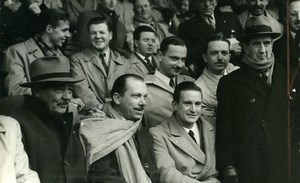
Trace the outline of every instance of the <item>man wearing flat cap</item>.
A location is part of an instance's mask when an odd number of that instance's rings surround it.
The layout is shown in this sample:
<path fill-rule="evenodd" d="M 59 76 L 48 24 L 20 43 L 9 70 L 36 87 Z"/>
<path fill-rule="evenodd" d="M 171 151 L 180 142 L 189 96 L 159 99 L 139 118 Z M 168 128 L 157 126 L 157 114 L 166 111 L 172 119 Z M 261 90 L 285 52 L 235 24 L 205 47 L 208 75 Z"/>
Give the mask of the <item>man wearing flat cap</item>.
<path fill-rule="evenodd" d="M 7 115 L 16 119 L 20 124 L 23 137 L 24 148 L 28 155 L 30 167 L 38 173 L 41 182 L 46 183 L 81 183 L 85 182 L 85 159 L 84 152 L 78 138 L 75 127 L 77 121 L 75 108 L 70 106 L 69 103 L 73 96 L 73 84 L 82 80 L 73 78 L 70 71 L 69 61 L 64 57 L 58 57 L 52 56 L 50 57 L 43 57 L 36 60 L 30 65 L 30 82 L 19 84 L 23 87 L 31 88 L 32 92 L 32 96 L 26 95 L 6 98 L 0 101 L 0 108 L 1 114 Z"/>
<path fill-rule="evenodd" d="M 218 107 L 216 129 L 216 158 L 217 168 L 219 169 L 222 182 L 238 183 L 283 183 L 287 182 L 287 122 L 287 108 L 286 75 L 274 56 L 272 51 L 274 39 L 278 38 L 282 34 L 272 32 L 270 24 L 265 16 L 261 16 L 248 18 L 245 27 L 245 32 L 236 38 L 242 43 L 244 51 L 241 61 L 241 68 L 221 78 L 217 90 Z"/>

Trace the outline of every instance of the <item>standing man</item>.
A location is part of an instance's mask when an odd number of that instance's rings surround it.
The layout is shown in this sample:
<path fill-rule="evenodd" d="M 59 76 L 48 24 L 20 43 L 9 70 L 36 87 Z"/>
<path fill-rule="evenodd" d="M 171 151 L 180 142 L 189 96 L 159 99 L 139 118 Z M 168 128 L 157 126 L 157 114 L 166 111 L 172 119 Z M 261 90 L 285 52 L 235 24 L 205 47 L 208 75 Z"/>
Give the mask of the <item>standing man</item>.
<path fill-rule="evenodd" d="M 85 104 L 87 108 L 92 108 L 96 107 L 102 109 L 104 103 L 111 100 L 110 96 L 110 92 L 115 79 L 122 75 L 126 73 L 129 68 L 130 63 L 116 51 L 110 49 L 109 44 L 113 37 L 112 26 L 110 22 L 104 17 L 97 17 L 91 19 L 88 24 L 87 27 L 89 34 L 89 38 L 92 44 L 88 47 L 80 52 L 76 53 L 70 57 L 71 66 L 72 72 L 76 77 L 85 78 L 85 80 L 75 85 L 74 92 L 75 96 L 81 98 Z"/>
<path fill-rule="evenodd" d="M 158 171 L 152 147 L 152 139 L 145 127 L 144 121 L 142 120 L 144 111 L 146 105 L 147 91 L 146 85 L 140 76 L 131 74 L 125 74 L 116 79 L 111 92 L 112 98 L 112 103 L 106 103 L 103 109 L 110 119 L 89 119 L 82 122 L 80 129 L 80 134 L 85 144 L 87 154 L 88 178 L 88 183 L 109 183 L 113 182 L 120 183 L 124 183 L 128 182 L 133 183 L 154 183 L 158 182 Z"/>
<path fill-rule="evenodd" d="M 149 95 L 147 100 L 148 104 L 145 110 L 145 118 L 147 127 L 151 127 L 161 123 L 169 117 L 170 117 L 173 111 L 172 104 L 172 96 L 175 88 L 180 82 L 187 81 L 193 81 L 193 79 L 187 76 L 180 74 L 184 66 L 187 52 L 187 49 L 183 40 L 177 37 L 173 36 L 164 39 L 160 45 L 161 57 L 160 63 L 158 68 L 153 75 L 148 74 L 145 78 Z"/>
<path fill-rule="evenodd" d="M 202 74 L 195 82 L 196 85 L 201 88 L 203 96 L 202 103 L 202 117 L 212 125 L 215 130 L 216 124 L 216 116 L 218 103 L 216 94 L 219 81 L 222 76 L 227 74 L 238 68 L 233 65 L 229 63 L 230 59 L 230 42 L 224 38 L 222 34 L 216 34 L 208 38 L 206 45 L 205 51 L 202 55 L 203 59 L 207 64 Z"/>
<path fill-rule="evenodd" d="M 187 21 L 179 25 L 178 30 L 178 36 L 182 38 L 185 42 L 187 46 L 188 50 L 187 62 L 187 66 L 193 66 L 191 70 L 192 74 L 194 78 L 198 78 L 202 73 L 206 65 L 202 58 L 200 54 L 204 52 L 205 44 L 206 40 L 212 35 L 218 32 L 223 33 L 225 38 L 235 38 L 236 35 L 242 32 L 242 28 L 239 21 L 237 16 L 231 12 L 221 12 L 217 7 L 217 0 L 192 0 L 192 6 L 194 6 L 196 11 L 194 17 Z M 240 52 L 240 47 L 236 45 L 232 45 L 232 49 L 233 53 L 238 55 Z"/>
<path fill-rule="evenodd" d="M 39 15 L 39 23 L 37 32 L 36 36 L 31 38 L 26 41 L 12 46 L 8 48 L 5 54 L 4 59 L 4 63 L 3 68 L 9 72 L 5 80 L 5 85 L 8 95 L 14 95 L 31 94 L 30 88 L 23 88 L 18 85 L 22 83 L 29 82 L 31 77 L 29 71 L 29 67 L 32 62 L 38 58 L 46 56 L 63 56 L 62 52 L 59 50 L 70 36 L 69 29 L 70 25 L 69 24 L 68 15 L 64 11 L 57 9 L 47 9 Z"/>
<path fill-rule="evenodd" d="M 18 121 L 21 127 L 23 144 L 25 150 L 28 155 L 29 159 L 30 168 L 37 172 L 42 183 L 81 183 L 85 182 L 85 158 L 84 151 L 80 143 L 75 126 L 78 122 L 76 111 L 71 110 L 69 103 L 73 96 L 73 84 L 82 80 L 71 77 L 70 66 L 68 59 L 64 57 L 43 57 L 34 61 L 30 66 L 30 70 L 31 82 L 22 83 L 21 87 L 30 87 L 32 91 L 32 96 L 26 95 L 16 96 L 3 99 L 0 103 L 0 112 L 13 118 Z"/>
<path fill-rule="evenodd" d="M 163 123 L 150 129 L 150 133 L 154 138 L 153 146 L 159 170 L 160 170 L 160 180 L 165 183 L 221 183 L 216 179 L 217 173 L 215 161 L 214 134 L 209 123 L 200 119 L 201 112 L 202 94 L 201 89 L 192 82 L 181 82 L 176 88 L 174 92 L 172 105 L 174 109 L 173 115 Z"/>
<path fill-rule="evenodd" d="M 131 67 L 133 71 L 133 73 L 137 74 L 143 77 L 147 74 L 150 73 L 154 73 L 155 70 L 159 64 L 158 60 L 154 54 L 154 53 L 156 49 L 156 35 L 154 31 L 151 27 L 147 26 L 140 26 L 135 29 L 135 30 L 133 34 L 134 40 L 134 44 L 135 52 L 131 54 L 130 58 L 129 59 L 132 65 Z"/>
<path fill-rule="evenodd" d="M 241 61 L 242 63 L 241 68 L 225 76 L 220 79 L 217 92 L 218 106 L 217 118 L 216 147 L 217 168 L 220 170 L 222 179 L 224 181 L 247 183 L 280 183 L 287 182 L 287 101 L 286 82 L 287 80 L 285 72 L 274 56 L 272 50 L 274 39 L 278 38 L 282 34 L 273 32 L 269 24 L 268 19 L 264 16 L 256 16 L 248 19 L 245 25 L 245 33 L 238 36 L 237 39 L 243 43 L 244 54 Z"/>

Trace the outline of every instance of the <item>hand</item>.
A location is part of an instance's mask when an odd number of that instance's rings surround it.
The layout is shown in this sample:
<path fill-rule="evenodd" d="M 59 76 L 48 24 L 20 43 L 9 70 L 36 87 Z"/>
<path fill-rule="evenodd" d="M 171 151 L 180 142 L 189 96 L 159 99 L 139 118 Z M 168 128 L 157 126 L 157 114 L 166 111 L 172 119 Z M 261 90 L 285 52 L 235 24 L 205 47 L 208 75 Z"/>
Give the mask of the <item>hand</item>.
<path fill-rule="evenodd" d="M 227 166 L 222 172 L 222 177 L 223 179 L 222 183 L 238 183 L 238 177 L 236 169 L 232 166 Z"/>

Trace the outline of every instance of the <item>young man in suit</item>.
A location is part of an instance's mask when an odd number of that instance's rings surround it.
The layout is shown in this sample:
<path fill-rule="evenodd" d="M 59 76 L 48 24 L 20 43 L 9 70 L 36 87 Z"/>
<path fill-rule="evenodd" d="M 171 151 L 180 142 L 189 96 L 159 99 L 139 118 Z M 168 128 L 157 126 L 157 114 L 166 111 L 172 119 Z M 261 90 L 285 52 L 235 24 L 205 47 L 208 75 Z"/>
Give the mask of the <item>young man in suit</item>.
<path fill-rule="evenodd" d="M 280 37 L 282 33 L 276 33 L 272 31 L 270 24 L 265 16 L 255 16 L 248 19 L 245 25 L 245 34 L 238 35 L 237 39 L 243 44 L 244 54 L 241 60 L 241 67 L 220 79 L 217 91 L 218 107 L 216 129 L 216 151 L 217 167 L 221 173 L 222 181 L 249 183 L 278 183 L 287 182 L 287 92 L 286 86 L 287 78 L 285 72 L 274 56 L 272 51 L 274 39 Z"/>
<path fill-rule="evenodd" d="M 200 119 L 201 112 L 202 94 L 201 89 L 192 82 L 181 82 L 176 88 L 174 92 L 172 105 L 174 109 L 172 116 L 168 118 L 165 122 L 150 129 L 150 133 L 153 137 L 153 146 L 155 155 L 160 173 L 160 181 L 166 183 L 179 183 L 183 182 L 188 183 L 220 183 L 215 177 L 217 176 L 217 172 L 215 164 L 214 141 L 214 133 L 211 129 L 211 125 Z"/>

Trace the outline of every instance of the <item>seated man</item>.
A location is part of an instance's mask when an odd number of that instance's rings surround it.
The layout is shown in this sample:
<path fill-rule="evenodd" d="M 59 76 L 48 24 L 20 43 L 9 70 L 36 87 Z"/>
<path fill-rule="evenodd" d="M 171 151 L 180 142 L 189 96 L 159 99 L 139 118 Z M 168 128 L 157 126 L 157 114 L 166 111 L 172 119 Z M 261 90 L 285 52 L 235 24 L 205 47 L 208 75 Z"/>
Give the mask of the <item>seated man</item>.
<path fill-rule="evenodd" d="M 30 69 L 31 82 L 21 84 L 22 87 L 27 87 L 31 88 L 32 96 L 27 95 L 21 96 L 17 96 L 6 98 L 0 101 L 0 112 L 14 118 L 19 122 L 23 136 L 22 138 L 27 155 L 28 153 L 30 167 L 38 173 L 41 182 L 46 183 L 66 183 L 64 182 L 80 183 L 85 182 L 85 156 L 74 125 L 78 122 L 76 116 L 76 111 L 71 111 L 69 103 L 72 98 L 73 84 L 82 80 L 71 77 L 70 66 L 69 61 L 64 57 L 42 57 L 32 62 Z"/>
<path fill-rule="evenodd" d="M 133 183 L 149 183 L 158 181 L 157 167 L 152 147 L 152 140 L 144 126 L 142 119 L 148 93 L 143 78 L 137 75 L 127 74 L 116 79 L 111 92 L 112 99 L 112 103 L 106 103 L 103 110 L 111 119 L 98 119 L 92 118 L 83 120 L 80 129 L 80 134 L 86 148 L 88 171 L 88 183 L 124 183 L 128 182 Z"/>
<path fill-rule="evenodd" d="M 150 129 L 150 133 L 153 137 L 153 146 L 155 155 L 160 173 L 160 181 L 166 183 L 218 183 L 219 181 L 215 177 L 217 173 L 215 162 L 215 157 L 214 140 L 213 142 L 214 134 L 211 130 L 210 126 L 207 122 L 200 119 L 202 98 L 201 89 L 192 82 L 182 82 L 175 88 L 172 105 L 175 110 L 171 117 L 167 119 L 164 123 Z"/>

